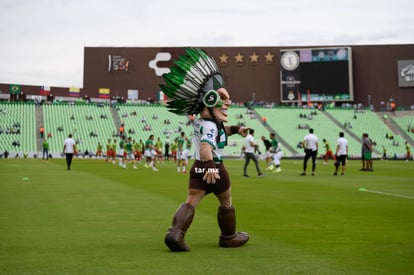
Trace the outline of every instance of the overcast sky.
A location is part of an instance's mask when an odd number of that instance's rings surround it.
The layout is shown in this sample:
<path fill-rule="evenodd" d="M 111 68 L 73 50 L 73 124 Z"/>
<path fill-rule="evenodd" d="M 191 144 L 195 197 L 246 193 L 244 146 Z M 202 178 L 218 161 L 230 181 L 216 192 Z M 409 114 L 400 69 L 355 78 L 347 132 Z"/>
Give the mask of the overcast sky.
<path fill-rule="evenodd" d="M 212 0 L 206 1 L 190 0 L 12 0 L 0 0 L 0 83 L 16 83 L 34 85 L 67 87 L 72 86 L 83 87 L 83 47 L 115 46 L 128 47 L 188 46 L 295 46 L 328 45 L 395 44 L 414 44 L 414 0 L 344 0 L 340 1 L 324 0 L 255 0 L 251 1 L 237 0 Z"/>

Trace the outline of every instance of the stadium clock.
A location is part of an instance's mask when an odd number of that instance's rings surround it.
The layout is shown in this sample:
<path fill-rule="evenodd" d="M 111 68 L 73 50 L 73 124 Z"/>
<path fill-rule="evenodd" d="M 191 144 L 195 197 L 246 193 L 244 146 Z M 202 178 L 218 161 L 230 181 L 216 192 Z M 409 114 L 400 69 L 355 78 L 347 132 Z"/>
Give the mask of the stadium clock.
<path fill-rule="evenodd" d="M 290 51 L 288 51 L 283 54 L 281 58 L 281 64 L 283 68 L 290 71 L 294 70 L 298 67 L 300 62 L 299 57 L 299 56 L 296 52 Z"/>

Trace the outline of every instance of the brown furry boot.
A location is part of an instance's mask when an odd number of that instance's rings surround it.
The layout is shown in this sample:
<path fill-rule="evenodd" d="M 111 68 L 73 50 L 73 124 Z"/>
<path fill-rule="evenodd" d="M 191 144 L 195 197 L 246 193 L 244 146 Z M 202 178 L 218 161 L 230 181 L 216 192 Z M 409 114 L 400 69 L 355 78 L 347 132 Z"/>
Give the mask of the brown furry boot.
<path fill-rule="evenodd" d="M 219 246 L 227 248 L 232 247 L 238 247 L 244 245 L 249 239 L 248 233 L 242 232 L 235 232 L 236 226 L 235 210 L 233 207 L 227 208 L 219 206 L 217 217 L 219 226 L 221 230 L 221 234 L 219 240 Z"/>
<path fill-rule="evenodd" d="M 183 202 L 177 210 L 173 218 L 172 227 L 168 229 L 168 231 L 164 241 L 171 251 L 175 252 L 186 251 L 191 250 L 185 242 L 184 238 L 185 234 L 193 219 L 195 211 L 194 207 L 191 205 Z"/>

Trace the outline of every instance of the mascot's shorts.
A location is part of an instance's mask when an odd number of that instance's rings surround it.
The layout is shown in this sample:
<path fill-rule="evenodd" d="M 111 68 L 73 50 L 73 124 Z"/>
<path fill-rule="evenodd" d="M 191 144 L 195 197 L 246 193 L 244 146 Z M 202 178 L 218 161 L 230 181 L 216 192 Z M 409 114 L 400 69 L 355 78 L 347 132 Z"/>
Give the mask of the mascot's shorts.
<path fill-rule="evenodd" d="M 202 162 L 198 160 L 196 160 L 193 165 L 190 171 L 189 188 L 194 189 L 198 189 L 206 191 L 206 194 L 212 193 L 216 194 L 220 194 L 224 192 L 229 189 L 231 185 L 229 175 L 223 164 L 216 164 L 216 168 L 218 169 L 220 178 L 215 184 L 207 184 L 203 179 L 205 172 L 203 169 L 204 168 Z"/>

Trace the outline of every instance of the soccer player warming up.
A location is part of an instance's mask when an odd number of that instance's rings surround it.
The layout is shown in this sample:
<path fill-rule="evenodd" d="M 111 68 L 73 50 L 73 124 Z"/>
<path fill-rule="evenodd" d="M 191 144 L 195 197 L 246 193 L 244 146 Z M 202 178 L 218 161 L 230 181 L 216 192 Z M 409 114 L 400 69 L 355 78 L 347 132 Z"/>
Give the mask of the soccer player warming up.
<path fill-rule="evenodd" d="M 169 249 L 174 252 L 191 250 L 184 239 L 186 233 L 193 220 L 195 208 L 205 195 L 212 193 L 218 198 L 219 204 L 217 215 L 217 219 L 221 232 L 219 243 L 219 247 L 238 247 L 243 245 L 250 239 L 246 232 L 236 232 L 236 218 L 231 196 L 231 185 L 229 175 L 223 164 L 222 153 L 224 147 L 227 143 L 227 136 L 234 134 L 246 135 L 249 128 L 234 126 L 224 126 L 223 123 L 228 121 L 227 115 L 228 109 L 231 103 L 229 94 L 225 88 L 223 79 L 214 60 L 202 50 L 197 48 L 187 48 L 185 54 L 175 61 L 175 65 L 168 74 L 164 74 L 165 85 L 160 85 L 161 89 L 172 101 L 168 102 L 169 111 L 181 115 L 189 115 L 200 114 L 199 118 L 194 121 L 194 131 L 193 142 L 195 153 L 195 160 L 190 172 L 189 185 L 186 202 L 182 203 L 176 211 L 172 221 L 172 225 L 168 230 L 164 240 Z"/>

